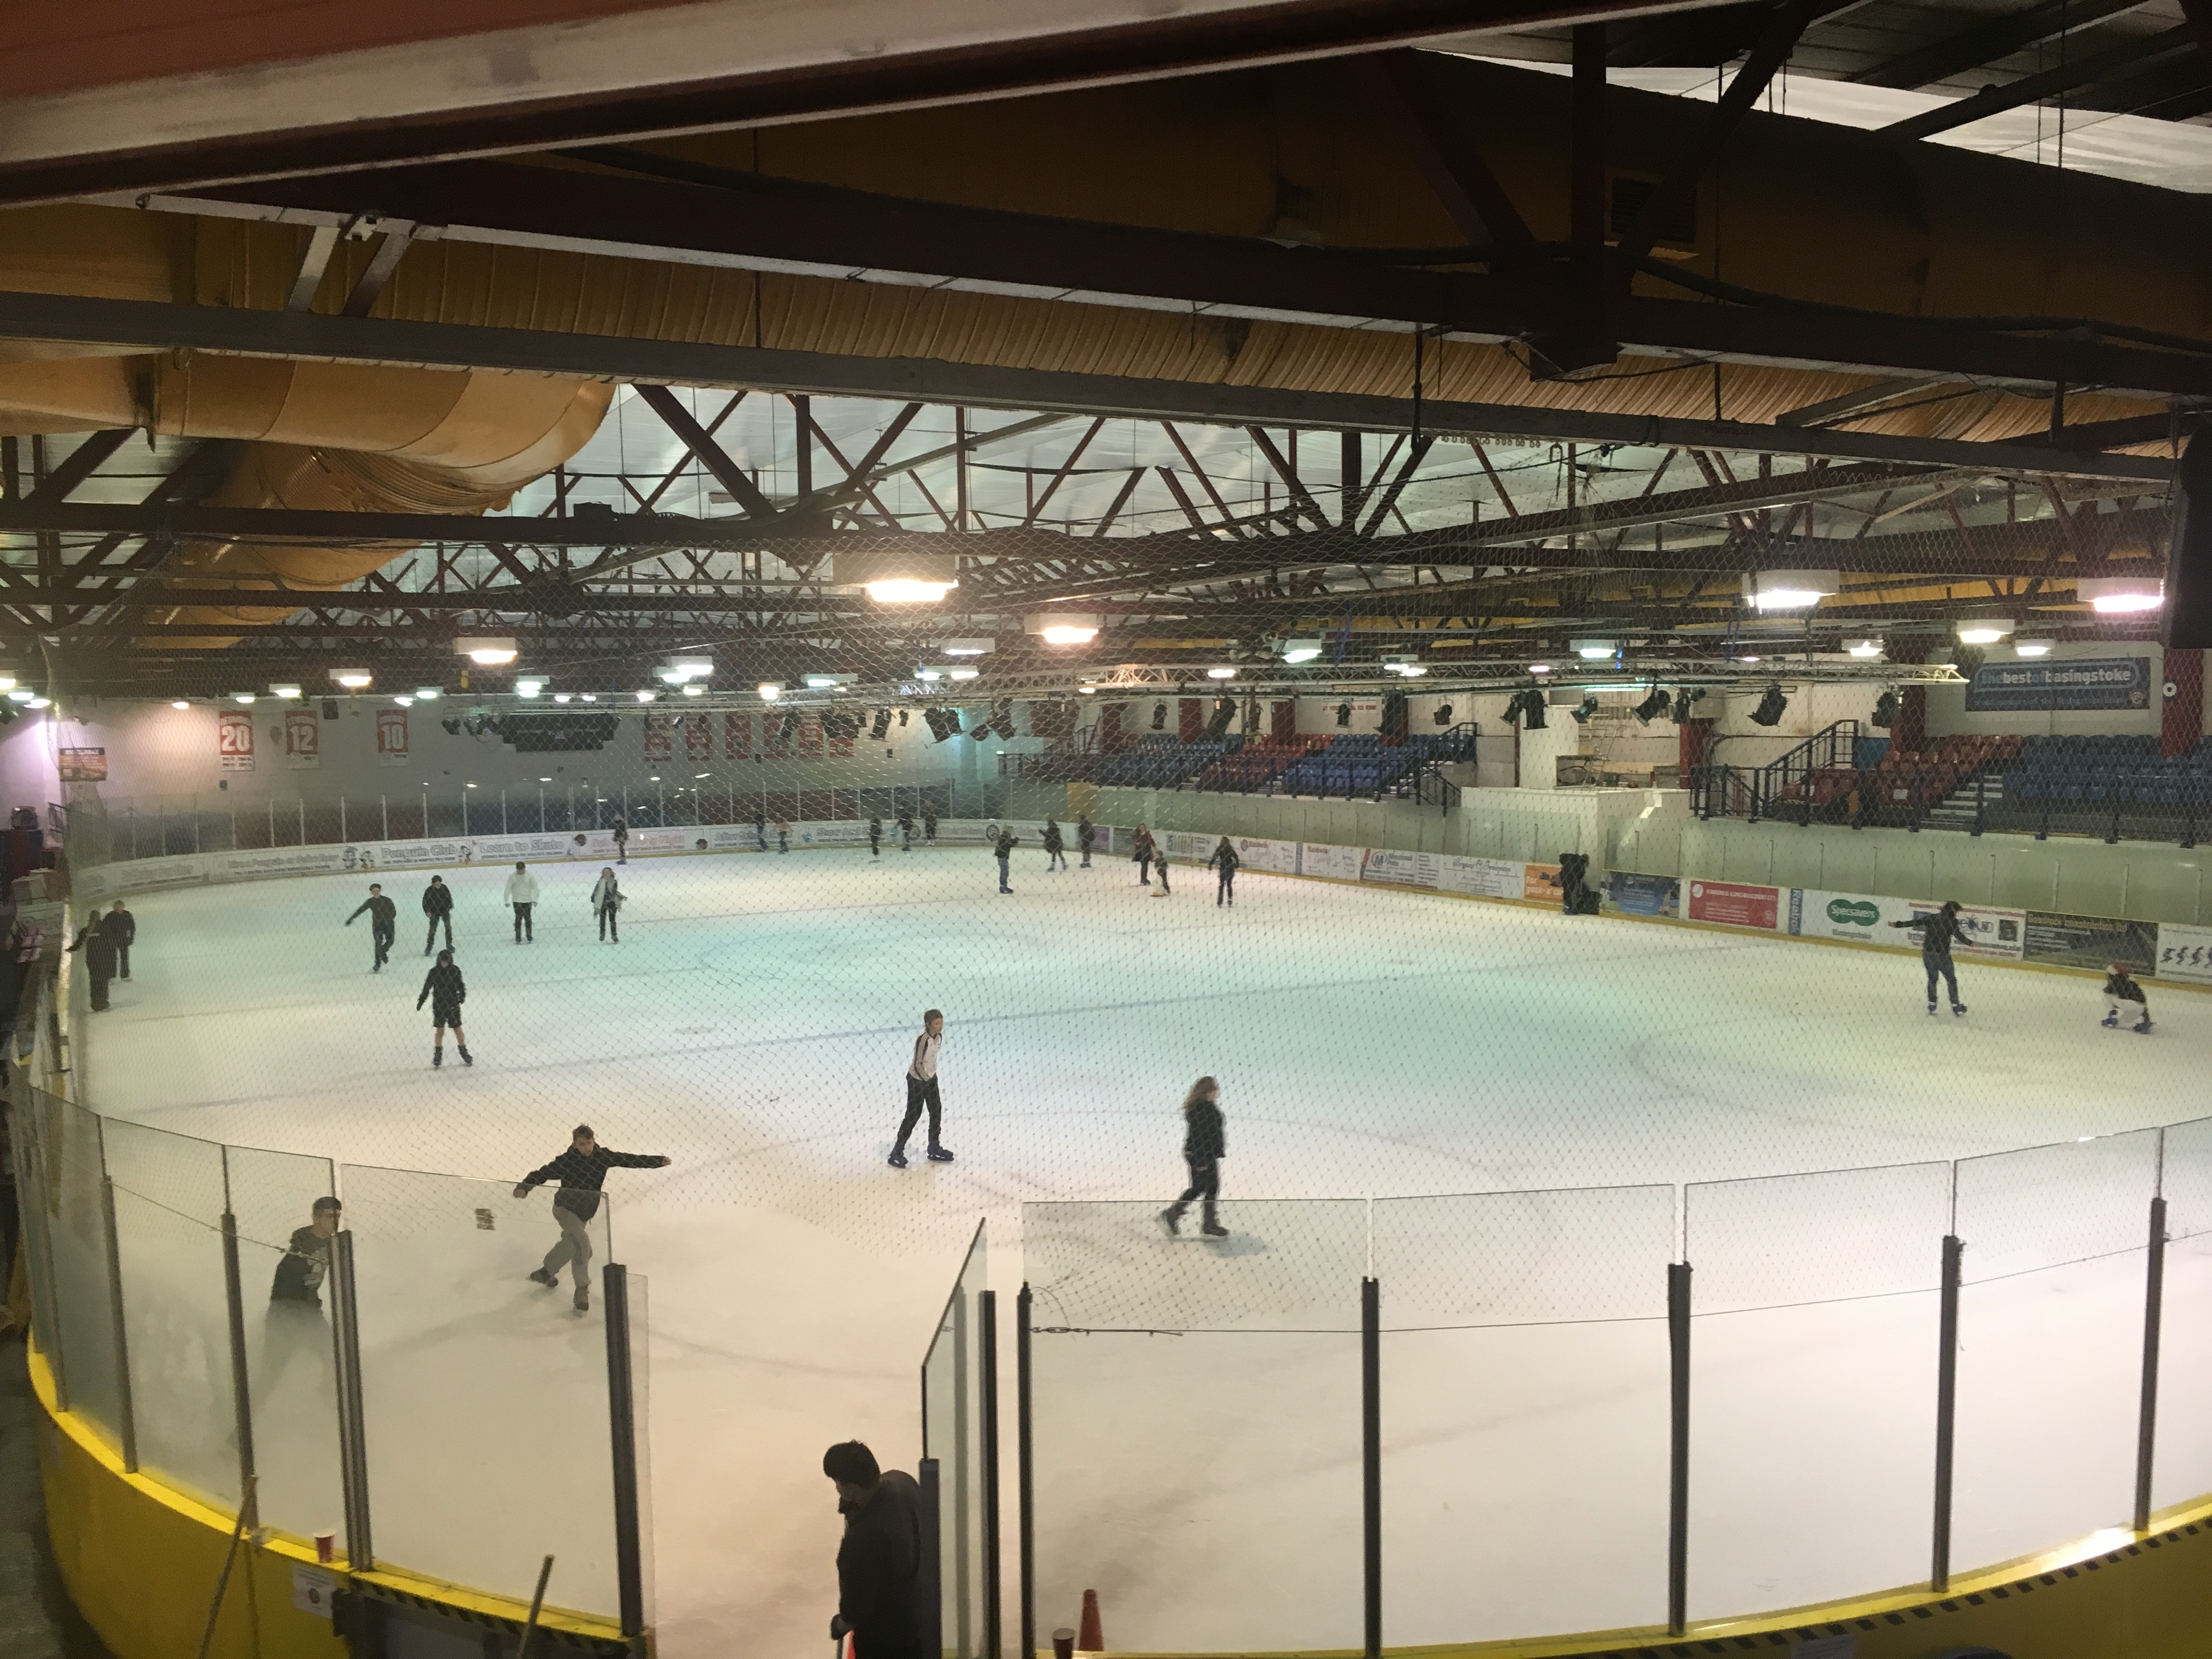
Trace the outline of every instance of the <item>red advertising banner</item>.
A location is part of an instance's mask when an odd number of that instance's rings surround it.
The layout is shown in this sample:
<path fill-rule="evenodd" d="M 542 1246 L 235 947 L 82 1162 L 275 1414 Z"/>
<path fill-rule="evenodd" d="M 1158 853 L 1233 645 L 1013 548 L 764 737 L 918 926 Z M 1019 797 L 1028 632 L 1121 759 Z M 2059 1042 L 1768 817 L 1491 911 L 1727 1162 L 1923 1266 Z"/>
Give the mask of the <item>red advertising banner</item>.
<path fill-rule="evenodd" d="M 754 722 L 751 714 L 731 712 L 724 714 L 725 757 L 733 759 L 749 758 L 752 755 Z"/>
<path fill-rule="evenodd" d="M 227 710 L 218 713 L 217 727 L 219 769 L 223 771 L 252 771 L 255 764 L 254 734 L 252 715 L 241 710 Z"/>
<path fill-rule="evenodd" d="M 1778 927 L 1779 890 L 1774 887 L 1720 882 L 1692 881 L 1686 884 L 1688 915 L 1690 919 L 1771 931 Z"/>
<path fill-rule="evenodd" d="M 683 717 L 687 760 L 706 763 L 714 758 L 714 738 L 711 714 L 699 713 Z"/>
<path fill-rule="evenodd" d="M 388 766 L 405 766 L 409 762 L 409 732 L 407 710 L 392 708 L 378 711 L 376 730 L 378 755 L 380 763 Z"/>
<path fill-rule="evenodd" d="M 643 756 L 647 762 L 665 761 L 672 757 L 672 742 L 669 715 L 647 712 L 645 717 Z"/>

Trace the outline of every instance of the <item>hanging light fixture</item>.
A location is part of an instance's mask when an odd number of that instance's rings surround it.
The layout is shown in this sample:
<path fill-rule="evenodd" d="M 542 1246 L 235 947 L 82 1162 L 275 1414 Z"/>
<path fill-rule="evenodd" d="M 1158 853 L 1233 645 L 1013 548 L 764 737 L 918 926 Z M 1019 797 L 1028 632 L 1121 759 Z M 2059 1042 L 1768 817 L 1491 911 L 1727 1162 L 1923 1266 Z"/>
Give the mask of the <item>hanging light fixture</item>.
<path fill-rule="evenodd" d="M 837 553 L 832 558 L 832 581 L 841 586 L 860 586 L 872 601 L 881 604 L 936 603 L 958 586 L 954 556 L 908 548 L 872 548 Z"/>

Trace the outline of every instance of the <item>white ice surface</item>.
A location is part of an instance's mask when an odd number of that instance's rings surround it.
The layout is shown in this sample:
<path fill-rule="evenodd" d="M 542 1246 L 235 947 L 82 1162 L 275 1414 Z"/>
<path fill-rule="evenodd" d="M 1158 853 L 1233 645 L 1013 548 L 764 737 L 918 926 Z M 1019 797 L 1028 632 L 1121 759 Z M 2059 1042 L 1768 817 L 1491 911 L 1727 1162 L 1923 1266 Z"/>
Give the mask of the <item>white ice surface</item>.
<path fill-rule="evenodd" d="M 2094 981 L 1960 963 L 1968 1018 L 1928 1019 L 1911 957 L 1244 874 L 1236 909 L 1218 909 L 1204 872 L 1179 869 L 1172 898 L 1149 896 L 1123 861 L 1048 877 L 1024 848 L 1008 897 L 980 849 L 711 856 L 631 863 L 621 945 L 596 942 L 585 899 L 598 865 L 543 866 L 535 945 L 510 942 L 498 868 L 453 871 L 474 1068 L 429 1068 L 416 874 L 391 877 L 402 921 L 393 966 L 372 978 L 366 921 L 340 928 L 366 882 L 327 877 L 143 896 L 133 970 L 81 1048 L 89 1103 L 178 1133 L 510 1183 L 589 1121 L 611 1146 L 673 1156 L 672 1169 L 611 1176 L 613 1252 L 650 1280 L 654 1536 L 660 1640 L 672 1659 L 817 1647 L 830 1603 L 837 1523 L 817 1467 L 822 1445 L 853 1435 L 908 1468 L 918 1451 L 915 1370 L 975 1216 L 990 1218 L 994 1278 L 1011 1313 L 1023 1200 L 1164 1199 L 1180 1182 L 1178 1101 L 1196 1074 L 1219 1076 L 1229 1126 L 1228 1199 L 1353 1197 L 1705 1180 L 1953 1158 L 2129 1129 L 2201 1115 L 2212 1000 L 2153 987 L 2153 1035 L 2104 1031 Z M 1163 1373 L 1136 1337 L 1105 1339 L 1066 1394 L 1039 1393 L 1041 1627 L 1073 1620 L 1072 1594 L 1100 1587 L 1113 1645 L 1346 1645 L 1358 1638 L 1357 1512 L 1357 1377 L 1329 1338 L 1249 1338 L 1285 1352 L 1224 1369 L 1182 1355 Z M 1386 1399 L 1390 1641 L 1440 1641 L 1649 1620 L 1663 1564 L 1664 1328 L 1634 1325 L 1395 1335 L 1386 1341 Z M 418 1323 L 392 1336 L 414 1391 L 454 1396 L 424 1457 L 452 1468 L 453 1519 L 473 1533 L 502 1518 L 586 1561 L 591 1483 L 561 1467 L 604 1459 L 604 1425 L 568 1423 L 547 1377 L 584 1364 L 567 1297 L 425 1267 Z M 1711 1509 L 1692 1562 L 1698 1612 L 1742 1611 L 1893 1582 L 1919 1568 L 1886 1521 L 1924 1537 L 1913 1392 L 1898 1413 L 1796 1453 L 1826 1480 L 1860 1433 L 1893 1486 L 1816 1502 L 1802 1477 L 1756 1489 L 1756 1470 L 1712 1466 L 1711 1491 L 1750 1480 L 1766 1520 Z M 1714 1337 L 1715 1392 L 1733 1413 L 1831 1400 L 1871 1346 L 1917 1352 L 1923 1297 L 1838 1316 L 1729 1315 L 1776 1338 Z M 933 1005 L 949 1016 L 941 1067 L 954 1164 L 884 1167 L 918 1014 Z M 2093 1267 L 1986 1296 L 1988 1350 L 2017 1367 L 2059 1310 L 2101 1296 Z M 1991 1475 L 1962 1437 L 1960 1563 L 2030 1540 L 1982 1494 Z M 2087 1436 L 2077 1534 L 2123 1518 L 2128 1473 L 2101 1470 L 2132 1424 Z M 2203 1264 L 2176 1264 L 2191 1376 L 2204 1379 Z M 2181 1488 L 2162 1478 L 2160 1502 L 2212 1485 L 2212 1444 L 2177 1422 Z M 2121 1341 L 2127 1296 L 2116 1285 L 2084 1327 Z M 1567 1571 L 1619 1587 L 1593 1601 L 1540 1546 L 1581 1537 Z M 526 1262 L 551 1237 L 537 1238 L 500 1217 L 497 1249 Z M 458 1546 L 428 1544 L 453 1577 L 489 1571 Z M 1971 1329 L 1963 1399 L 1985 1385 Z M 2106 1407 L 2101 1375 L 2074 1391 Z"/>

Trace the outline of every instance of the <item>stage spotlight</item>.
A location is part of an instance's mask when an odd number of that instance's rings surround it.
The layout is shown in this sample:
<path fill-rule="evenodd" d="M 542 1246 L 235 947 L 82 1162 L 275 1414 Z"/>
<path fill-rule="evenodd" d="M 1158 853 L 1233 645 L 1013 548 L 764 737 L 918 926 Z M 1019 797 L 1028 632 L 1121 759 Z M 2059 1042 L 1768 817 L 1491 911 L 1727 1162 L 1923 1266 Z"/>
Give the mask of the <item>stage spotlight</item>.
<path fill-rule="evenodd" d="M 1234 700 L 1230 698 L 1218 698 L 1206 728 L 1206 735 L 1211 740 L 1223 738 L 1235 718 L 1236 708 Z"/>
<path fill-rule="evenodd" d="M 1687 722 L 1692 717 L 1692 706 L 1706 694 L 1702 690 L 1682 689 L 1675 694 L 1670 716 L 1677 726 Z"/>
<path fill-rule="evenodd" d="M 1649 725 L 1651 720 L 1668 711 L 1671 700 L 1667 693 L 1655 686 L 1646 697 L 1636 705 L 1632 712 L 1639 725 Z"/>
<path fill-rule="evenodd" d="M 1877 727 L 1886 729 L 1893 726 L 1899 709 L 1899 698 L 1894 690 L 1884 690 L 1878 697 L 1870 717 L 1871 724 Z"/>
<path fill-rule="evenodd" d="M 1335 709 L 1335 725 L 1340 727 L 1345 727 L 1350 726 L 1352 714 L 1352 705 L 1347 702 L 1340 703 Z"/>
<path fill-rule="evenodd" d="M 898 711 L 897 723 L 902 729 L 908 724 L 908 710 L 902 708 Z"/>
<path fill-rule="evenodd" d="M 780 726 L 776 741 L 787 744 L 796 733 L 799 722 L 799 717 L 796 710 L 785 714 Z"/>
<path fill-rule="evenodd" d="M 1165 702 L 1156 702 L 1152 711 L 1151 720 L 1151 729 L 1156 732 L 1164 730 L 1167 711 Z"/>
<path fill-rule="evenodd" d="M 871 741 L 880 741 L 886 736 L 890 727 L 892 711 L 887 707 L 877 708 L 874 712 L 871 731 Z"/>
<path fill-rule="evenodd" d="M 450 735 L 460 735 L 462 729 L 462 721 L 457 718 L 442 719 L 440 723 L 443 729 Z"/>
<path fill-rule="evenodd" d="M 1570 712 L 1577 725 L 1585 725 L 1599 708 L 1599 700 L 1594 693 L 1587 694 L 1582 702 Z"/>
<path fill-rule="evenodd" d="M 1450 724 L 1453 714 L 1453 705 L 1447 703 L 1439 706 L 1432 714 L 1432 722 L 1438 726 L 1443 726 Z"/>
<path fill-rule="evenodd" d="M 1778 686 L 1770 686 L 1749 717 L 1754 724 L 1771 727 L 1779 723 L 1788 706 L 1788 701 Z"/>

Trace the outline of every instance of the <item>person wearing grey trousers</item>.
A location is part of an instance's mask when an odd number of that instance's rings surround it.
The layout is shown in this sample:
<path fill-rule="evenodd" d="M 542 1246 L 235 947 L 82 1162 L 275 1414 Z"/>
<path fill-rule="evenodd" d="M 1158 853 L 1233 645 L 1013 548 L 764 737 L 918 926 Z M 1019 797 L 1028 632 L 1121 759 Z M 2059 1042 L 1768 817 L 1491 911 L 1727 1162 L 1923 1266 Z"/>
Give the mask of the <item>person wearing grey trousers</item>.
<path fill-rule="evenodd" d="M 589 1311 L 589 1267 L 592 1252 L 588 1228 L 599 1211 L 604 1179 L 611 1168 L 664 1168 L 673 1161 L 665 1155 L 622 1154 L 598 1146 L 592 1127 L 580 1124 L 573 1132 L 571 1147 L 520 1182 L 514 1190 L 514 1198 L 526 1198 L 536 1187 L 557 1179 L 560 1188 L 554 1199 L 554 1213 L 562 1237 L 529 1278 L 548 1288 L 556 1287 L 562 1266 L 571 1267 L 575 1311 Z"/>

